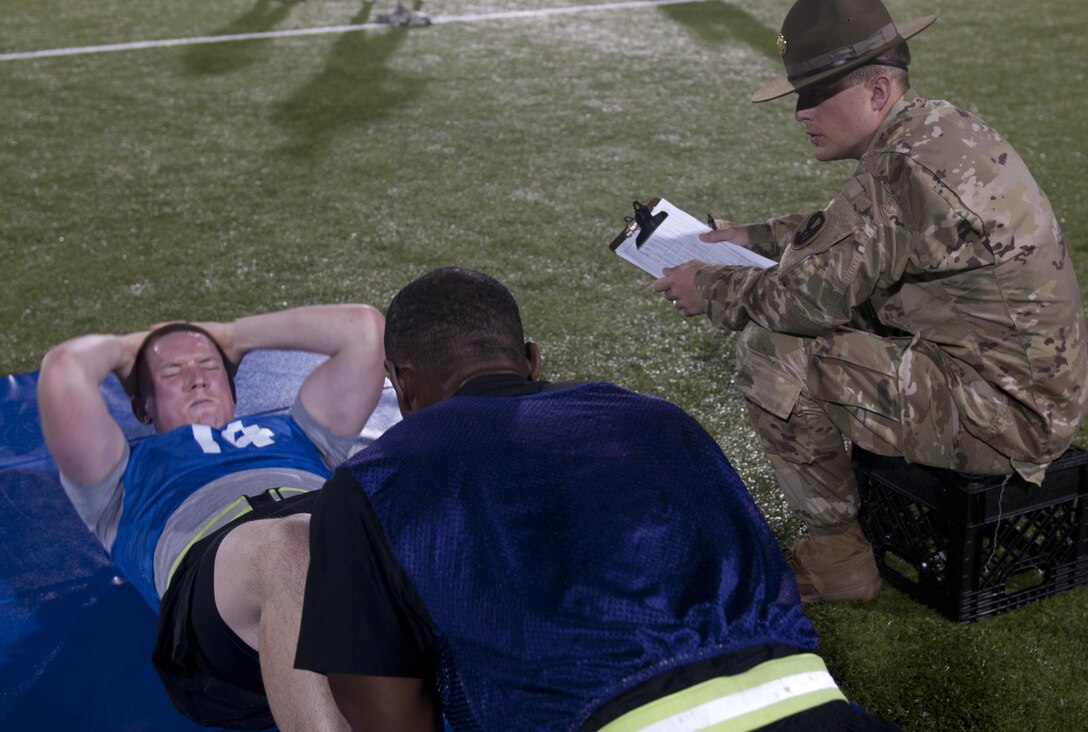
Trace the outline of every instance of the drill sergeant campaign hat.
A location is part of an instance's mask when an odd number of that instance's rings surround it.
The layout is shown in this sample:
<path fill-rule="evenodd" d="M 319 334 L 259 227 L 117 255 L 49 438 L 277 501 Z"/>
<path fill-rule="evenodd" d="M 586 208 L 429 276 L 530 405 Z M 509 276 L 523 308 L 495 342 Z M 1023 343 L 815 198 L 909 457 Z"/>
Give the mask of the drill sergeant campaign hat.
<path fill-rule="evenodd" d="M 893 22 L 888 11 L 880 0 L 798 0 L 788 12 L 777 39 L 777 50 L 783 59 L 786 72 L 760 88 L 750 99 L 754 102 L 763 102 L 781 97 L 868 63 L 889 49 L 919 33 L 935 21 L 936 16 L 927 16 L 911 20 L 898 25 Z"/>

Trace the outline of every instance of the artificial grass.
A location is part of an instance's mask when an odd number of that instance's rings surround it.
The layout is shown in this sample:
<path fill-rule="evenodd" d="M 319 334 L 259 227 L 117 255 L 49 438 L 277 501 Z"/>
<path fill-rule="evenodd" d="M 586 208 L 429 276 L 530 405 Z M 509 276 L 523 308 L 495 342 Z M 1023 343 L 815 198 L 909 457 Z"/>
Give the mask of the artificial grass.
<path fill-rule="evenodd" d="M 8 272 L 0 302 L 0 373 L 32 370 L 50 344 L 86 331 L 130 331 L 169 318 L 219 319 L 310 302 L 363 301 L 383 306 L 402 284 L 437 265 L 458 264 L 484 269 L 506 282 L 519 299 L 530 335 L 541 343 L 548 378 L 603 378 L 672 400 L 692 413 L 718 438 L 784 543 L 800 530 L 782 501 L 732 385 L 732 335 L 715 331 L 702 319 L 684 320 L 649 292 L 649 278 L 606 250 L 632 200 L 662 195 L 689 211 L 746 220 L 823 206 L 852 169 L 850 164 L 813 161 L 787 101 L 749 105 L 750 92 L 780 71 L 772 43 L 789 0 L 704 1 L 668 6 L 454 23 L 413 30 L 380 30 L 0 62 L 0 252 Z M 912 730 L 1076 730 L 1087 716 L 1088 589 L 1083 588 L 971 625 L 952 624 L 893 590 L 866 606 L 813 608 L 823 655 L 852 699 Z M 1013 142 L 1053 200 L 1083 284 L 1088 284 L 1085 172 L 1085 50 L 1080 38 L 1088 10 L 1079 0 L 999 1 L 984 6 L 911 0 L 889 3 L 897 20 L 937 12 L 939 22 L 912 42 L 914 86 L 925 96 L 950 99 L 979 113 Z M 0 52 L 361 23 L 393 4 L 389 2 L 226 0 L 220 3 L 44 0 L 33 4 L 6 3 Z M 436 18 L 542 7 L 513 0 L 433 1 L 424 8 Z M 549 0 L 547 7 L 603 4 L 603 0 Z"/>

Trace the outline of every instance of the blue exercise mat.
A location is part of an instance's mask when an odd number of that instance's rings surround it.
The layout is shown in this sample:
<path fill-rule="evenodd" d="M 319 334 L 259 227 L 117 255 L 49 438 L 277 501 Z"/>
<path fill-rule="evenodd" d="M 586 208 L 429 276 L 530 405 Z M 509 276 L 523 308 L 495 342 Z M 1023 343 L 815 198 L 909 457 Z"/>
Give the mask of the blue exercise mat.
<path fill-rule="evenodd" d="M 174 711 L 151 665 L 150 653 L 155 631 L 155 615 L 109 561 L 107 555 L 68 502 L 41 435 L 36 400 L 37 372 L 9 376 L 0 380 L 0 566 L 0 729 L 10 732 L 61 730 L 96 732 L 203 730 Z M 238 415 L 247 416 L 285 412 L 305 377 L 324 357 L 297 352 L 261 351 L 246 356 L 237 374 Z M 131 443 L 150 435 L 151 427 L 136 422 L 118 382 L 112 376 L 102 387 L 108 405 Z M 361 435 L 360 444 L 367 444 L 400 419 L 395 397 L 388 382 L 378 407 Z"/>

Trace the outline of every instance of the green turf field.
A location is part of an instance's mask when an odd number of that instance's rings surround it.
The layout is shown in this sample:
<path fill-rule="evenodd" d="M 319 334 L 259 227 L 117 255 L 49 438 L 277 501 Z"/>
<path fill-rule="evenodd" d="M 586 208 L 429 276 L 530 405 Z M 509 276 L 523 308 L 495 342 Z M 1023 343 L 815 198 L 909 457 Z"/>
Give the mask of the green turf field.
<path fill-rule="evenodd" d="M 0 303 L 0 374 L 34 370 L 50 344 L 87 331 L 128 332 L 168 318 L 218 319 L 313 302 L 364 301 L 382 306 L 404 283 L 436 266 L 455 264 L 483 269 L 507 283 L 521 303 L 529 335 L 541 344 L 548 379 L 601 378 L 668 398 L 691 412 L 713 433 L 750 486 L 782 541 L 797 535 L 732 387 L 732 336 L 714 330 L 701 318 L 685 321 L 649 290 L 650 279 L 606 249 L 633 200 L 659 195 L 696 214 L 748 220 L 825 205 L 852 167 L 815 162 L 787 101 L 751 105 L 751 91 L 781 71 L 773 40 L 791 0 L 708 1 L 618 9 L 601 0 L 430 0 L 425 9 L 440 23 L 428 28 L 368 30 L 0 61 L 0 250 L 5 274 Z M 824 657 L 852 700 L 913 730 L 1076 730 L 1088 720 L 1088 587 L 971 625 L 954 624 L 890 589 L 869 606 L 813 608 Z M 1088 188 L 1085 184 L 1088 4 L 1080 0 L 966 2 L 889 0 L 897 20 L 936 12 L 938 23 L 912 42 L 914 86 L 925 96 L 950 99 L 979 114 L 1010 138 L 1052 198 L 1084 284 L 1088 284 Z M 143 41 L 365 24 L 394 1 L 154 0 L 1 0 L 0 54 Z M 513 16 L 497 13 L 585 6 L 580 12 Z"/>

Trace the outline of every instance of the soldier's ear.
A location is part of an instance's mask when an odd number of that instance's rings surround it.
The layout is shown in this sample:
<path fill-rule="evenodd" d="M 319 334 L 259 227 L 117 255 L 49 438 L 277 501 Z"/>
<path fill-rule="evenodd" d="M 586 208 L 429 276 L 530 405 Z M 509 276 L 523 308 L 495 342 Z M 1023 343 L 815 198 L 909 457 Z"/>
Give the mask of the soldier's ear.
<path fill-rule="evenodd" d="M 878 112 L 884 109 L 891 100 L 893 88 L 893 83 L 887 74 L 877 74 L 871 81 L 869 85 L 870 98 L 869 102 L 873 112 Z"/>

